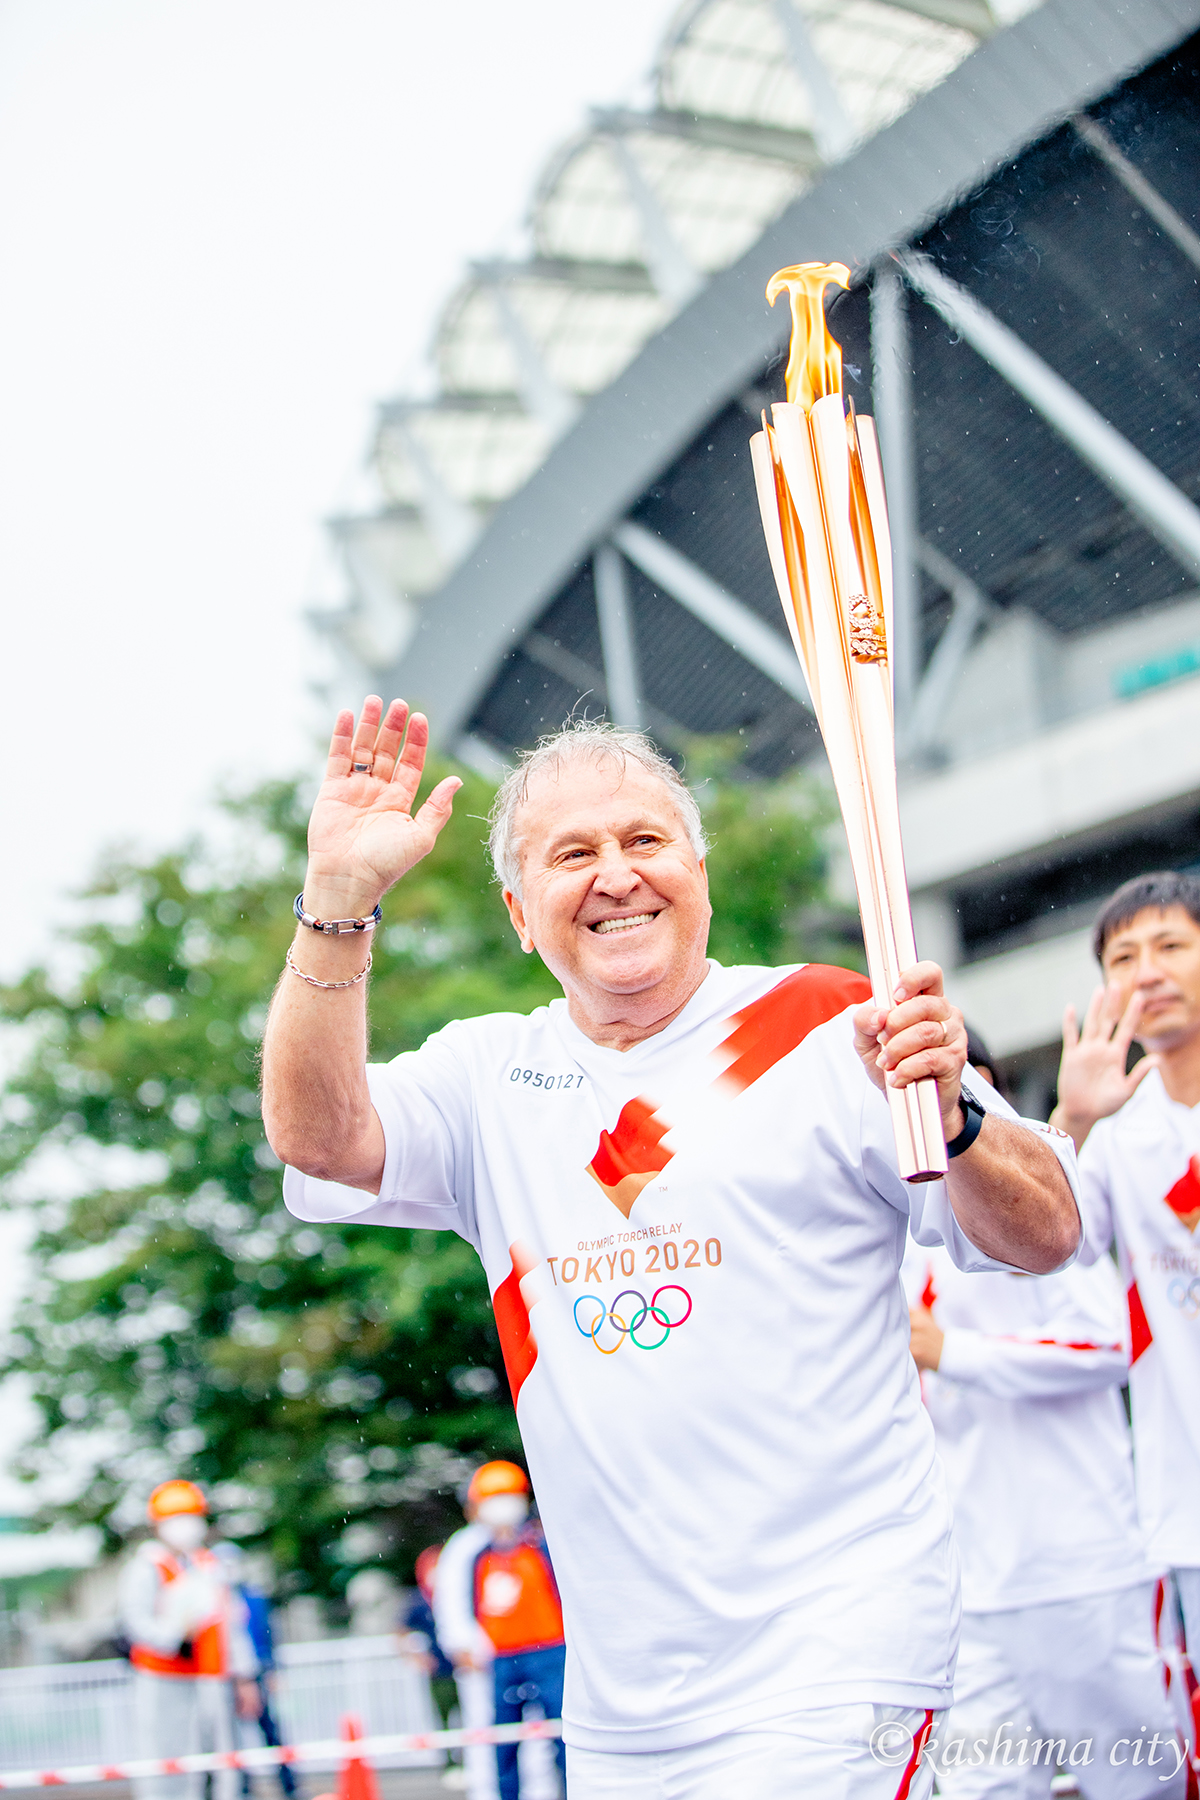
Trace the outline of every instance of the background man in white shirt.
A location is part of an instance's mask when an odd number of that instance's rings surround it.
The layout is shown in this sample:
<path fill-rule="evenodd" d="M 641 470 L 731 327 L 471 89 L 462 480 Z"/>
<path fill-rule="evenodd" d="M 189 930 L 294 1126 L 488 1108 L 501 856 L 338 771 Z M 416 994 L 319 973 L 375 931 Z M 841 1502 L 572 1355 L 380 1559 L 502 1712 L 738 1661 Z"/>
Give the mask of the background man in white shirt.
<path fill-rule="evenodd" d="M 912 1300 L 912 1346 L 946 1472 L 962 1569 L 963 1617 L 954 1706 L 939 1728 L 936 1758 L 940 1790 L 952 1800 L 1028 1800 L 1048 1795 L 1057 1760 L 1069 1766 L 1086 1800 L 1184 1800 L 1188 1774 L 1153 1629 L 1160 1569 L 1149 1564 L 1137 1522 L 1128 1429 L 1118 1391 L 1127 1369 L 1123 1308 L 1115 1270 L 1108 1259 L 1034 1279 L 1007 1272 L 963 1275 L 943 1250 L 911 1247 L 905 1263 L 906 1287 Z"/>
<path fill-rule="evenodd" d="M 1079 1150 L 1086 1238 L 1083 1259 L 1102 1257 L 1115 1238 L 1129 1315 L 1131 1366 L 1129 1374 L 1138 1505 L 1151 1559 L 1174 1569 L 1191 1655 L 1200 1652 L 1200 1248 L 1194 1235 L 1200 1219 L 1200 879 L 1168 871 L 1143 876 L 1119 888 L 1099 914 L 1093 940 L 1106 984 L 1094 994 L 1080 1031 L 1073 1008 L 1067 1008 L 1055 1124 L 1070 1132 Z M 1126 1074 L 1127 1057 L 1135 1039 L 1149 1052 Z"/>
<path fill-rule="evenodd" d="M 587 724 L 544 742 L 500 789 L 492 847 L 513 929 L 561 981 L 566 998 L 526 1016 L 498 1015 L 452 1024 L 414 1053 L 367 1068 L 364 929 L 335 936 L 302 921 L 264 1039 L 264 1118 L 298 1216 L 457 1230 L 480 1251 L 564 1608 L 568 1653 L 564 1717 L 572 1800 L 678 1795 L 681 1800 L 791 1800 L 797 1791 L 916 1800 L 930 1789 L 918 1749 L 951 1683 L 958 1603 L 944 1492 L 907 1344 L 909 1326 L 897 1276 L 909 1219 L 920 1242 L 945 1243 L 960 1266 L 1056 1269 L 1074 1254 L 1079 1238 L 1071 1146 L 962 1080 L 966 1036 L 932 963 L 907 971 L 890 1012 L 877 1011 L 862 976 L 824 968 L 723 970 L 705 956 L 709 909 L 700 813 L 675 771 L 642 736 Z M 367 921 L 387 889 L 432 849 L 457 785 L 446 779 L 412 815 L 429 731 L 423 717 L 369 698 L 358 725 L 341 713 L 310 827 L 310 861 L 301 907 L 307 921 Z M 952 1162 L 947 1181 L 909 1187 L 899 1179 L 883 1085 L 935 1078 Z"/>

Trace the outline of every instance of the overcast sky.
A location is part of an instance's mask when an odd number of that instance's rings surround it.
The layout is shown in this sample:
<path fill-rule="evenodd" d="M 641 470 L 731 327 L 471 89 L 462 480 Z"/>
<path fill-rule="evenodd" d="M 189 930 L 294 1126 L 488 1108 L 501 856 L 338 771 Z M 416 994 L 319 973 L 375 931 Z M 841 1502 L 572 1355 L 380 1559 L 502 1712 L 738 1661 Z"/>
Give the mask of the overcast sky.
<path fill-rule="evenodd" d="M 544 158 L 594 104 L 638 93 L 673 0 L 459 0 L 445 7 L 411 0 L 0 0 L 0 587 L 6 620 L 0 678 L 1 833 L 6 870 L 0 977 L 33 955 L 108 841 L 173 842 L 195 824 L 218 781 L 311 764 L 315 716 L 307 686 L 321 665 L 301 613 L 322 587 L 320 522 L 357 487 L 374 407 L 419 356 L 464 261 L 509 238 Z"/>

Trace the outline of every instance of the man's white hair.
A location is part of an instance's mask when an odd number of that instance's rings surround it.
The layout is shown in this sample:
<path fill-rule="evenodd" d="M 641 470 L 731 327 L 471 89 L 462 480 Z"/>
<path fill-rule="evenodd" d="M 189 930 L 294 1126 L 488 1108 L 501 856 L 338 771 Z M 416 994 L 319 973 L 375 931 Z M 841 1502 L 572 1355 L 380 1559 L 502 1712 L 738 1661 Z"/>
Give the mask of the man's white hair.
<path fill-rule="evenodd" d="M 502 888 L 521 896 L 521 841 L 515 826 L 517 812 L 527 797 L 531 778 L 548 773 L 558 779 L 568 763 L 609 757 L 623 765 L 635 762 L 664 784 L 697 858 L 704 858 L 708 848 L 697 801 L 671 762 L 663 755 L 644 732 L 585 718 L 570 721 L 557 731 L 544 735 L 533 749 L 522 752 L 517 766 L 506 776 L 497 793 L 489 817 L 489 848 L 496 877 Z"/>

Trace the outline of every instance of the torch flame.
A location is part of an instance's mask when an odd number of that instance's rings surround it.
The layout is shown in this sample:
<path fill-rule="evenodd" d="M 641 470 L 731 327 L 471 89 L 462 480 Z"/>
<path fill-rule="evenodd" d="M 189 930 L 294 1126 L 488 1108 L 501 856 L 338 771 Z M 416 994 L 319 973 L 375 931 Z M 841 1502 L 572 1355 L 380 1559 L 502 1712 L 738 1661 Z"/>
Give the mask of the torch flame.
<path fill-rule="evenodd" d="M 831 280 L 844 290 L 849 288 L 850 271 L 846 265 L 811 263 L 791 266 L 777 272 L 767 285 L 766 296 L 772 306 L 783 291 L 789 291 L 793 323 L 789 360 L 786 372 L 786 389 L 789 402 L 799 401 L 807 414 L 816 400 L 842 391 L 841 347 L 829 335 L 825 320 L 823 297 L 825 288 Z"/>

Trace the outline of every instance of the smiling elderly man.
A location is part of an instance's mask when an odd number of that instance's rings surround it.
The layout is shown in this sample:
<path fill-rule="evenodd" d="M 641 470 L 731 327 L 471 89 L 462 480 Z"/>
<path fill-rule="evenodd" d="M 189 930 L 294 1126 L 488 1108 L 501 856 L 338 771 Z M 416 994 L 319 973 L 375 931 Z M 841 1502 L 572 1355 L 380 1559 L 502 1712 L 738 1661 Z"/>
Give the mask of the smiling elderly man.
<path fill-rule="evenodd" d="M 898 1271 L 910 1218 L 919 1242 L 946 1245 L 958 1267 L 1051 1270 L 1073 1256 L 1079 1232 L 1070 1141 L 1017 1121 L 990 1088 L 963 1076 L 966 1034 L 932 963 L 908 971 L 890 1013 L 876 1012 L 864 977 L 829 967 L 725 969 L 706 958 L 709 905 L 700 812 L 674 770 L 643 736 L 588 723 L 544 741 L 502 785 L 493 814 L 492 851 L 514 930 L 560 980 L 566 997 L 527 1016 L 504 1014 L 456 1022 L 388 1065 L 367 1066 L 367 927 L 387 890 L 433 848 L 458 784 L 450 777 L 411 815 L 429 733 L 423 717 L 369 698 L 359 721 L 340 714 L 312 821 L 301 921 L 264 1044 L 264 1120 L 284 1163 L 286 1204 L 302 1218 L 456 1230 L 480 1251 L 564 1607 L 569 1656 L 564 1717 L 571 1799 L 784 1800 L 800 1793 L 880 1800 L 928 1794 L 931 1774 L 918 1760 L 923 1730 L 950 1698 L 959 1602 L 947 1503 L 913 1363 Z M 947 1180 L 910 1188 L 898 1176 L 884 1085 L 935 1077 L 951 1159 Z"/>

